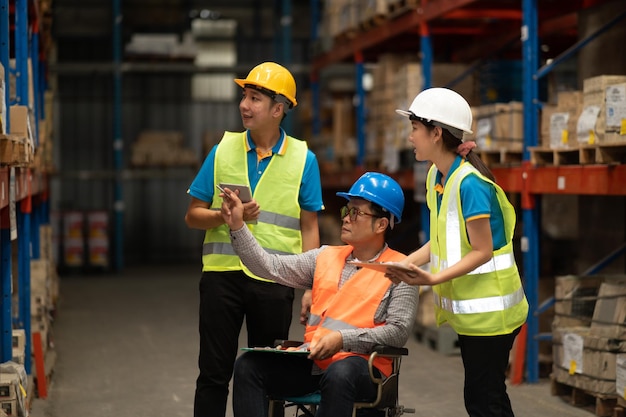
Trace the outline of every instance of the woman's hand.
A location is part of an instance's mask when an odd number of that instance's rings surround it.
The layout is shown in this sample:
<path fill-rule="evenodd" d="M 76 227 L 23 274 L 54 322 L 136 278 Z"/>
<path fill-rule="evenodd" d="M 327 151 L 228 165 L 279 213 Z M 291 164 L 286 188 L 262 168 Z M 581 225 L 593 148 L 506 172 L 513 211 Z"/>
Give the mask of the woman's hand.
<path fill-rule="evenodd" d="M 411 271 L 401 268 L 396 268 L 393 266 L 389 266 L 385 274 L 386 277 L 396 284 L 403 282 L 407 283 L 409 285 L 434 285 L 436 282 L 434 275 L 410 263 L 405 265 Z"/>

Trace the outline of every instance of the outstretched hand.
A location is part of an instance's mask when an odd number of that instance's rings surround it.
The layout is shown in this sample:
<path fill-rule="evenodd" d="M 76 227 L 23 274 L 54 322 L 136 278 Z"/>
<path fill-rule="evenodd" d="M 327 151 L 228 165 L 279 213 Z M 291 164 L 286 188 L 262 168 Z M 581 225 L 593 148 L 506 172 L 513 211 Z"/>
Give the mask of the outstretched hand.
<path fill-rule="evenodd" d="M 409 285 L 431 285 L 435 284 L 434 275 L 412 264 L 407 264 L 406 266 L 412 270 L 410 272 L 399 268 L 388 267 L 385 276 L 394 283 L 397 284 L 404 282 Z"/>
<path fill-rule="evenodd" d="M 220 195 L 223 199 L 221 207 L 221 213 L 222 217 L 231 230 L 240 230 L 244 225 L 244 206 L 236 193 L 228 188 L 224 188 Z"/>

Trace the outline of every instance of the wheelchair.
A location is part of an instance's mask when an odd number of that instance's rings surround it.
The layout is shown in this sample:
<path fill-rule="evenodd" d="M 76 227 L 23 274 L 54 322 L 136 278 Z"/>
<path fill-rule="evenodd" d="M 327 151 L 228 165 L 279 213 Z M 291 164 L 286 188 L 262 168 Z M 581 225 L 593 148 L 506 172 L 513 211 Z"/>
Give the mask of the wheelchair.
<path fill-rule="evenodd" d="M 401 360 L 402 356 L 408 355 L 408 349 L 377 345 L 370 354 L 368 362 L 369 374 L 372 381 L 377 387 L 377 396 L 372 402 L 355 402 L 352 415 L 356 417 L 358 409 L 371 409 L 383 412 L 385 417 L 398 417 L 405 413 L 415 413 L 415 409 L 405 407 L 399 404 L 398 397 L 398 389 Z M 296 407 L 295 416 L 314 417 L 318 405 L 321 399 L 320 391 L 301 396 L 295 397 L 269 397 L 269 416 L 273 415 L 275 407 L 280 406 L 285 408 Z M 392 358 L 392 373 L 388 378 L 376 377 L 374 373 L 374 359 L 378 356 Z M 297 346 L 302 342 L 278 341 L 274 345 Z"/>

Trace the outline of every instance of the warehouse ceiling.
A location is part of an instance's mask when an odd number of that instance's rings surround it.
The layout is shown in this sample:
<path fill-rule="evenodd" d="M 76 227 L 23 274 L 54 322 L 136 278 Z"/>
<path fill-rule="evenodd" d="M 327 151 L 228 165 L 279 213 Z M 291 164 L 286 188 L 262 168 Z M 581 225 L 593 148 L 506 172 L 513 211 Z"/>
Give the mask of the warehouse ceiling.
<path fill-rule="evenodd" d="M 139 32 L 183 32 L 188 29 L 190 20 L 202 11 L 209 18 L 233 19 L 243 21 L 252 21 L 259 26 L 275 25 L 272 16 L 280 16 L 283 0 L 120 0 L 123 19 L 122 25 L 125 36 Z M 54 37 L 92 37 L 109 36 L 112 32 L 112 0 L 54 0 Z M 291 0 L 292 16 L 309 16 L 310 0 Z"/>

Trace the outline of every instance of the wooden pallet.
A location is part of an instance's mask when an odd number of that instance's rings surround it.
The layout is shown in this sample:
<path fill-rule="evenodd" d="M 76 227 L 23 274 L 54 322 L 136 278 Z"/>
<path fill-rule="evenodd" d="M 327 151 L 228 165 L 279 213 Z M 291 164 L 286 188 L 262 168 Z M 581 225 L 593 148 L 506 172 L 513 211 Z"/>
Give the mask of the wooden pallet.
<path fill-rule="evenodd" d="M 359 29 L 362 31 L 366 31 L 377 28 L 381 26 L 387 22 L 387 15 L 383 14 L 376 14 L 366 19 L 359 23 Z"/>
<path fill-rule="evenodd" d="M 340 33 L 333 38 L 334 44 L 336 45 L 347 42 L 355 38 L 358 34 L 358 30 L 355 28 L 350 28 Z"/>
<path fill-rule="evenodd" d="M 607 144 L 589 145 L 580 146 L 581 163 L 598 164 L 622 164 L 626 163 L 626 143 L 616 143 L 612 144 L 608 143 Z"/>
<path fill-rule="evenodd" d="M 626 163 L 626 143 L 615 143 L 613 144 L 583 145 L 578 147 L 556 149 L 540 147 L 529 147 L 531 163 L 537 166 L 548 165 L 552 166 L 571 165 L 600 164 L 622 164 Z"/>
<path fill-rule="evenodd" d="M 577 407 L 583 408 L 591 412 L 596 416 L 601 417 L 613 417 L 616 408 L 621 408 L 617 403 L 617 396 L 596 393 L 584 390 L 580 388 L 570 386 L 557 381 L 554 377 L 551 377 L 551 392 L 553 396 L 559 396 L 565 401 Z"/>
<path fill-rule="evenodd" d="M 391 18 L 395 17 L 408 11 L 408 10 L 417 8 L 420 4 L 420 0 L 397 0 L 395 1 L 390 1 L 388 5 L 388 16 Z"/>
<path fill-rule="evenodd" d="M 580 156 L 580 150 L 578 147 L 574 148 L 567 148 L 557 149 L 538 147 L 529 147 L 531 164 L 538 166 L 548 165 L 550 166 L 573 165 L 578 165 L 581 163 Z"/>
<path fill-rule="evenodd" d="M 444 355 L 452 355 L 461 353 L 458 343 L 458 336 L 454 330 L 449 326 L 445 325 L 440 327 L 434 326 L 425 326 L 416 323 L 414 326 L 414 333 L 417 340 L 434 350 Z"/>
<path fill-rule="evenodd" d="M 477 152 L 481 159 L 488 167 L 497 166 L 516 166 L 521 164 L 523 154 L 524 153 L 520 150 L 495 149 L 497 150 L 481 150 Z"/>
<path fill-rule="evenodd" d="M 23 137 L 15 135 L 0 135 L 0 165 L 15 166 L 29 166 L 33 161 L 34 152 L 31 144 Z"/>

